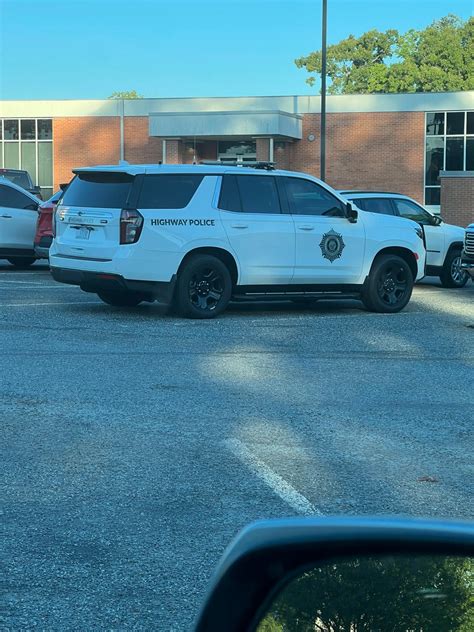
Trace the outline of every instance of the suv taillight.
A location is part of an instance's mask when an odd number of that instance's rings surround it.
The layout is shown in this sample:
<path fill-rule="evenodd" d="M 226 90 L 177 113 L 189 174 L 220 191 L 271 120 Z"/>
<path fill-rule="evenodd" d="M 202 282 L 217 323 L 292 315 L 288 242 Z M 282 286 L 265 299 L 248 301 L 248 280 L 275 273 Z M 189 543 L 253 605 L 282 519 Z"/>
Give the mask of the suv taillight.
<path fill-rule="evenodd" d="M 136 243 L 139 239 L 142 231 L 144 218 L 137 210 L 124 210 L 121 211 L 120 224 L 120 244 L 131 244 Z"/>

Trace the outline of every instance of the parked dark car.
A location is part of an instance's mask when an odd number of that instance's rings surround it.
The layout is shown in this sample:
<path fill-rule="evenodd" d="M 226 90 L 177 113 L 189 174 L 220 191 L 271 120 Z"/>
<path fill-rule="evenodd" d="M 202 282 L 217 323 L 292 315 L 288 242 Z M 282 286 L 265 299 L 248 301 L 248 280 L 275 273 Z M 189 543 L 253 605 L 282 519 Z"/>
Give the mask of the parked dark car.
<path fill-rule="evenodd" d="M 38 210 L 39 215 L 38 216 L 34 241 L 34 249 L 38 258 L 43 258 L 48 259 L 49 255 L 49 249 L 51 245 L 53 237 L 53 218 L 57 203 L 62 195 L 63 191 L 59 190 L 50 198 L 41 204 Z"/>
<path fill-rule="evenodd" d="M 34 185 L 30 175 L 26 170 L 22 170 L 6 168 L 0 168 L 0 176 L 2 176 L 31 193 L 37 197 L 42 200 L 41 190 L 39 186 Z"/>

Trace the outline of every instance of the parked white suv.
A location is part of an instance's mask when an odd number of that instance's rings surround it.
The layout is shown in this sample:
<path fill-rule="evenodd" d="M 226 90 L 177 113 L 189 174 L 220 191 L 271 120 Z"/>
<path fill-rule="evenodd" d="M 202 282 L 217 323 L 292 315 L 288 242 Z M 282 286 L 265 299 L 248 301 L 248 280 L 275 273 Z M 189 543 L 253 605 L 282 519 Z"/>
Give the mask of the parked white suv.
<path fill-rule="evenodd" d="M 6 259 L 13 265 L 20 268 L 30 267 L 36 260 L 36 256 L 33 245 L 38 215 L 39 200 L 35 196 L 6 178 L 0 176 L 0 259 Z"/>
<path fill-rule="evenodd" d="M 426 276 L 438 276 L 443 286 L 450 288 L 459 288 L 464 287 L 469 279 L 469 275 L 461 268 L 461 254 L 463 247 L 464 229 L 458 226 L 447 224 L 440 216 L 434 215 L 412 199 L 404 195 L 393 193 L 362 191 L 340 191 L 341 195 L 353 202 L 360 208 L 369 212 L 385 214 L 408 219 L 416 222 L 423 228 L 426 250 Z"/>
<path fill-rule="evenodd" d="M 83 290 L 96 293 L 106 303 L 117 306 L 136 305 L 143 301 L 172 302 L 179 313 L 188 317 L 209 318 L 223 312 L 230 299 L 246 298 L 302 300 L 349 297 L 361 298 L 368 309 L 380 312 L 398 312 L 409 302 L 414 281 L 424 275 L 425 255 L 421 228 L 415 223 L 355 210 L 339 194 L 320 181 L 306 174 L 277 170 L 209 165 L 122 165 L 84 168 L 73 171 L 76 175 L 58 204 L 56 215 L 56 235 L 50 250 L 50 263 L 53 277 L 61 282 L 79 285 Z"/>

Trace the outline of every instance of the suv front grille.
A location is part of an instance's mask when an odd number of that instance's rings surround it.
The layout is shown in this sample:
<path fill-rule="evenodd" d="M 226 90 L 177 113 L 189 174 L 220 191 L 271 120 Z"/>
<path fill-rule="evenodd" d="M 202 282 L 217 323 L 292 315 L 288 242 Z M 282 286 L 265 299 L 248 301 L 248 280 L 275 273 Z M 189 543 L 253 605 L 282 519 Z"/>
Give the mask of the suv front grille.
<path fill-rule="evenodd" d="M 474 232 L 466 232 L 465 239 L 465 243 L 464 247 L 466 254 L 473 255 L 474 255 Z"/>

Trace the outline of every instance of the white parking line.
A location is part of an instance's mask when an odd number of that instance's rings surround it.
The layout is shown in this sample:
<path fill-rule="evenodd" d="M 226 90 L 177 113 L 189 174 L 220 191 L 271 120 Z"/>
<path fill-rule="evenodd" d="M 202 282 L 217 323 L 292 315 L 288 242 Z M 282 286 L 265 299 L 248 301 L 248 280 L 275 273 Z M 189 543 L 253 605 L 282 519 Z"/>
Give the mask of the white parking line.
<path fill-rule="evenodd" d="M 100 305 L 104 304 L 100 301 L 76 301 L 74 302 L 54 302 L 32 303 L 6 304 L 0 304 L 0 309 L 7 307 L 31 307 L 44 306 L 67 305 Z"/>
<path fill-rule="evenodd" d="M 28 284 L 25 286 L 19 287 L 15 287 L 7 286 L 2 288 L 2 284 L 5 282 L 0 281 L 0 288 L 11 291 L 28 290 L 35 289 L 33 290 L 50 289 L 72 289 L 64 285 L 52 285 L 32 284 Z"/>
<path fill-rule="evenodd" d="M 31 281 L 11 280 L 6 280 L 0 279 L 0 283 L 13 284 L 21 284 L 36 285 L 40 285 L 41 287 L 42 283 L 40 282 Z"/>
<path fill-rule="evenodd" d="M 323 515 L 310 501 L 248 449 L 240 440 L 233 438 L 224 441 L 225 446 L 238 458 L 277 495 L 292 508 L 302 515 Z"/>

